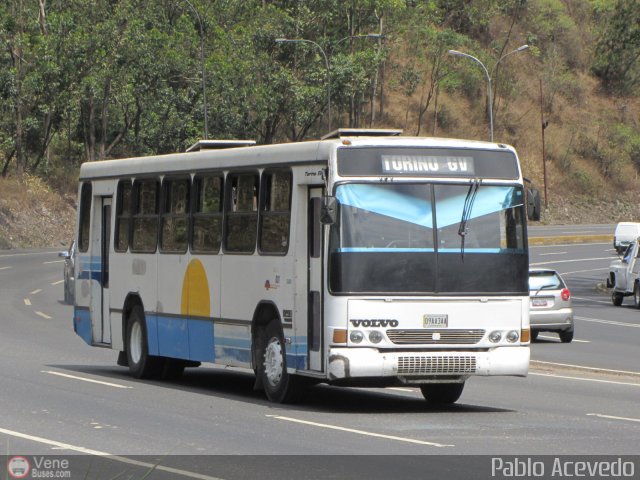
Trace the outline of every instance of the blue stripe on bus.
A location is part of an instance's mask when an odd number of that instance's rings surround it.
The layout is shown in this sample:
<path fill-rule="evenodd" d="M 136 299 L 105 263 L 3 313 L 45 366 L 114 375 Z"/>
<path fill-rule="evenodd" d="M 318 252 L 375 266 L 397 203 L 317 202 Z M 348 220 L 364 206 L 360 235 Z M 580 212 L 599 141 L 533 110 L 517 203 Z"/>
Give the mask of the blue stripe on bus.
<path fill-rule="evenodd" d="M 88 345 L 92 345 L 92 326 L 90 314 L 89 310 L 85 308 L 74 308 L 74 329 L 75 333 L 83 339 Z"/>
<path fill-rule="evenodd" d="M 181 359 L 206 362 L 225 361 L 230 360 L 250 365 L 251 361 L 251 338 L 215 337 L 215 323 L 209 320 L 183 318 L 158 314 L 146 313 L 146 319 L 149 354 Z M 287 355 L 287 365 L 292 368 L 305 369 L 307 362 L 307 337 L 296 337 L 293 342 Z"/>
<path fill-rule="evenodd" d="M 77 278 L 81 280 L 83 279 L 94 280 L 100 282 L 102 281 L 102 258 L 98 257 L 80 256 L 79 259 L 79 264 L 80 266 Z"/>

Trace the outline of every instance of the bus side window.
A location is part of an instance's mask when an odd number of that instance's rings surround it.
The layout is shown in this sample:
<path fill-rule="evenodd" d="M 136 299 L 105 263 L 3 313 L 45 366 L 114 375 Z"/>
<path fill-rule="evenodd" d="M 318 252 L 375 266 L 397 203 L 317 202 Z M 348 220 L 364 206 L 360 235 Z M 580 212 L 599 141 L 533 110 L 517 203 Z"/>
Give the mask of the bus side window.
<path fill-rule="evenodd" d="M 225 250 L 231 252 L 252 254 L 255 250 L 257 232 L 258 208 L 258 173 L 239 173 L 227 175 L 227 195 L 225 241 Z"/>
<path fill-rule="evenodd" d="M 87 252 L 89 247 L 90 239 L 90 227 L 91 211 L 92 191 L 92 187 L 91 183 L 83 183 L 81 189 L 80 212 L 78 238 L 78 250 L 81 252 Z"/>
<path fill-rule="evenodd" d="M 160 252 L 183 253 L 187 252 L 188 239 L 189 217 L 189 195 L 190 179 L 186 178 L 176 179 L 169 179 L 165 177 L 162 184 L 162 202 L 161 217 L 160 240 Z"/>
<path fill-rule="evenodd" d="M 262 176 L 262 201 L 259 234 L 259 252 L 267 254 L 286 254 L 289 246 L 291 203 L 291 195 L 292 175 L 290 171 L 265 171 Z"/>
<path fill-rule="evenodd" d="M 118 252 L 126 252 L 129 245 L 131 210 L 131 195 L 132 185 L 130 180 L 122 180 L 118 182 L 117 193 L 115 235 L 114 249 Z"/>
<path fill-rule="evenodd" d="M 194 177 L 193 186 L 194 203 L 193 210 L 192 227 L 191 250 L 195 253 L 217 253 L 220 248 L 222 236 L 223 175 L 203 175 Z"/>
<path fill-rule="evenodd" d="M 155 253 L 157 246 L 158 227 L 159 183 L 156 179 L 135 180 L 133 187 L 134 208 L 132 218 L 132 228 L 131 251 L 135 253 Z"/>

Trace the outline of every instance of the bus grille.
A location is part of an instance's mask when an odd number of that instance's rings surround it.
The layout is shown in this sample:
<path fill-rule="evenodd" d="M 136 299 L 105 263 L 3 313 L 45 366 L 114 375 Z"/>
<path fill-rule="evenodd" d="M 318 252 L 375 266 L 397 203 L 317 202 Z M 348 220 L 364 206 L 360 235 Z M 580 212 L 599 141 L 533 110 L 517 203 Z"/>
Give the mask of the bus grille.
<path fill-rule="evenodd" d="M 472 374 L 476 372 L 476 358 L 473 356 L 401 356 L 398 360 L 398 375 L 439 374 Z"/>
<path fill-rule="evenodd" d="M 431 329 L 427 330 L 423 329 L 404 330 L 396 329 L 391 330 L 387 330 L 386 333 L 391 342 L 395 344 L 428 344 L 432 345 L 437 344 L 477 344 L 483 337 L 486 330 L 478 329 Z"/>

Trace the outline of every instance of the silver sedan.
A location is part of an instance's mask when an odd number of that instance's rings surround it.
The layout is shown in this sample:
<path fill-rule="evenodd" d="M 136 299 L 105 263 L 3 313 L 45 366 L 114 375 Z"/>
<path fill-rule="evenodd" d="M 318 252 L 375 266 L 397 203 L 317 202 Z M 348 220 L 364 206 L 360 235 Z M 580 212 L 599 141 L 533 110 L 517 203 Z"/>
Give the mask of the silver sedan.
<path fill-rule="evenodd" d="M 573 341 L 574 331 L 574 323 L 571 302 L 571 294 L 560 274 L 554 270 L 544 269 L 530 269 L 529 274 L 530 306 L 530 314 L 531 336 L 532 340 L 536 339 L 540 331 L 546 331 L 557 332 L 563 344 Z"/>

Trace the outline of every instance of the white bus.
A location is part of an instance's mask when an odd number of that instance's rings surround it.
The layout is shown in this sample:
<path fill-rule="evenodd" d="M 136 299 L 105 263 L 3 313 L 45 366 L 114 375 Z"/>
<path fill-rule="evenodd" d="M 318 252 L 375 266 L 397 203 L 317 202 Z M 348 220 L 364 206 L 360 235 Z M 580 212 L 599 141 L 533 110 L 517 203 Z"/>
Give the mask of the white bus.
<path fill-rule="evenodd" d="M 446 139 L 402 137 L 395 131 L 341 129 L 317 141 L 261 146 L 204 140 L 185 153 L 84 163 L 80 171 L 74 319 L 74 330 L 87 344 L 119 351 L 118 362 L 139 378 L 174 377 L 203 362 L 254 369 L 257 384 L 273 402 L 292 402 L 308 383 L 377 387 L 400 385 L 419 387 L 428 402 L 455 403 L 468 377 L 496 375 L 524 376 L 528 374 L 530 333 L 525 191 L 515 149 L 502 144 Z"/>

